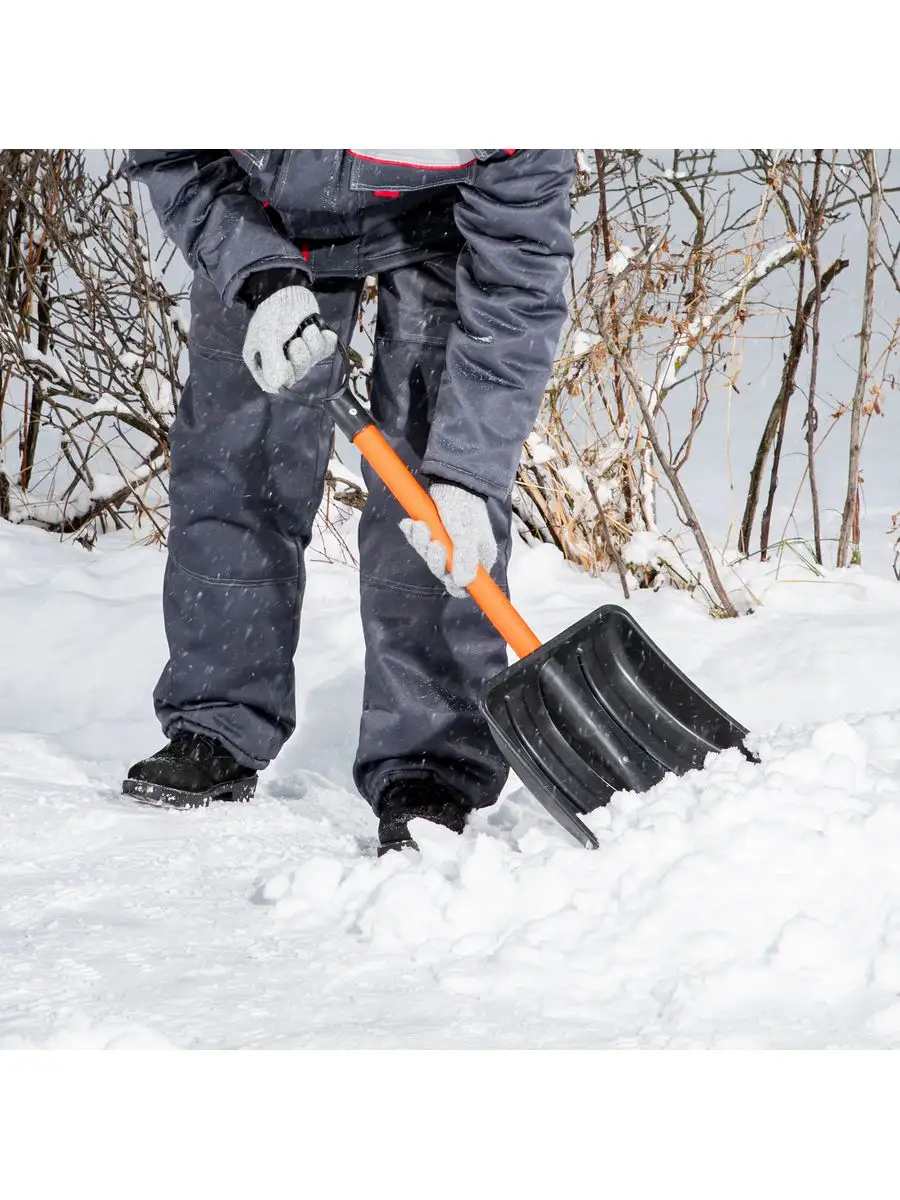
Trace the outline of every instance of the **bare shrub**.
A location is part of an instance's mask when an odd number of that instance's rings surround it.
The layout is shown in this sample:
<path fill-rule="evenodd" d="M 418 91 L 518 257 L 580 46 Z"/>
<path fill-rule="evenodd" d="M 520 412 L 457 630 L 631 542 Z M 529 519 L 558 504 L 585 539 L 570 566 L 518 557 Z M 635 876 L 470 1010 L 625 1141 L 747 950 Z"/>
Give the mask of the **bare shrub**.
<path fill-rule="evenodd" d="M 579 254 L 570 282 L 571 324 L 547 391 L 536 431 L 525 451 L 519 473 L 515 510 L 530 537 L 555 544 L 570 560 L 595 573 L 615 567 L 627 591 L 625 568 L 635 584 L 657 586 L 663 578 L 677 586 L 702 587 L 716 610 L 731 616 L 736 612 L 722 578 L 725 561 L 710 546 L 688 496 L 682 474 L 710 404 L 728 403 L 737 391 L 744 344 L 751 328 L 758 337 L 787 341 L 781 384 L 763 425 L 737 541 L 738 554 L 749 554 L 767 466 L 771 472 L 759 532 L 763 558 L 770 548 L 770 528 L 789 403 L 798 386 L 800 366 L 806 366 L 807 481 L 812 497 L 816 559 L 823 561 L 815 464 L 821 311 L 833 280 L 850 264 L 839 254 L 823 262 L 823 238 L 881 185 L 874 152 L 756 150 L 723 156 L 712 150 L 673 151 L 661 159 L 636 151 L 594 151 L 579 153 L 579 179 L 574 198 Z M 662 489 L 692 537 L 701 564 L 680 552 L 658 527 L 657 500 Z M 875 253 L 879 215 L 874 203 L 869 217 L 870 261 Z M 846 406 L 851 415 L 862 404 L 858 397 Z M 859 475 L 851 456 L 850 477 Z M 772 283 L 781 278 L 774 302 Z M 870 378 L 861 364 L 859 380 Z"/>
<path fill-rule="evenodd" d="M 87 171 L 83 151 L 7 150 L 0 152 L 0 265 L 3 281 L 0 309 L 0 422 L 4 445 L 16 444 L 15 469 L 4 472 L 2 515 L 13 521 L 27 521 L 61 533 L 85 532 L 87 537 L 138 518 L 159 538 L 165 530 L 164 491 L 154 485 L 168 466 L 168 431 L 179 395 L 179 367 L 186 336 L 175 297 L 162 281 L 164 263 L 153 262 L 128 182 L 119 176 L 111 156 L 105 177 L 98 179 Z"/>
<path fill-rule="evenodd" d="M 164 541 L 168 523 L 166 476 L 169 463 L 169 431 L 181 393 L 188 336 L 186 296 L 169 290 L 165 276 L 176 249 L 163 242 L 154 254 L 142 203 L 120 171 L 121 153 L 109 152 L 103 176 L 88 171 L 83 150 L 4 150 L 0 152 L 0 446 L 6 447 L 6 468 L 0 467 L 0 516 L 14 522 L 33 524 L 62 535 L 75 535 L 88 546 L 106 529 L 132 528 L 153 540 Z M 346 545 L 341 532 L 351 510 L 360 508 L 363 496 L 334 463 L 326 478 L 326 498 L 318 521 L 324 554 Z"/>

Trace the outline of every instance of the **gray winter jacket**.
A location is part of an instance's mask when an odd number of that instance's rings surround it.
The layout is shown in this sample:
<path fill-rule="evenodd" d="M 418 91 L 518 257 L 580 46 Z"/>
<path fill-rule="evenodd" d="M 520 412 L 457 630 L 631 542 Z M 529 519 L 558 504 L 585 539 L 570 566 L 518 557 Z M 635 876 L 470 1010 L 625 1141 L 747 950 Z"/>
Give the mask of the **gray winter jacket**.
<path fill-rule="evenodd" d="M 327 276 L 363 277 L 446 253 L 458 253 L 457 288 L 459 324 L 450 334 L 445 368 L 423 471 L 503 499 L 512 486 L 522 444 L 533 427 L 565 315 L 563 284 L 573 252 L 569 197 L 574 161 L 570 150 L 470 151 L 318 150 L 193 150 L 131 150 L 126 170 L 130 178 L 146 185 L 161 223 L 194 270 L 203 270 L 228 306 L 243 299 L 252 276 L 278 268 L 292 269 L 310 285 Z"/>

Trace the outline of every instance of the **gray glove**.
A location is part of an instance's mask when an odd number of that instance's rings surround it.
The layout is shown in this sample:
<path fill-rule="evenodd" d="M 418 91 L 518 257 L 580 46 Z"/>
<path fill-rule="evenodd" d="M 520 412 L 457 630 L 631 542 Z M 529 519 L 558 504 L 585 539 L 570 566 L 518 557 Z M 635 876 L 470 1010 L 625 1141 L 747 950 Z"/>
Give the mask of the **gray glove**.
<path fill-rule="evenodd" d="M 441 581 L 452 596 L 461 598 L 467 595 L 465 589 L 475 578 L 479 563 L 489 570 L 496 560 L 498 552 L 485 500 L 461 487 L 448 483 L 433 483 L 429 492 L 453 544 L 452 569 L 448 574 L 446 567 L 446 551 L 442 544 L 433 540 L 427 523 L 406 519 L 400 522 L 400 527 L 409 544 L 425 561 L 429 569 Z"/>
<path fill-rule="evenodd" d="M 299 336 L 293 336 L 306 318 L 319 312 L 316 298 L 310 290 L 301 286 L 289 286 L 280 289 L 259 304 L 249 323 L 243 346 L 243 360 L 258 386 L 269 394 L 294 386 L 318 363 L 334 355 L 337 343 L 336 335 L 331 331 L 323 332 L 314 325 L 307 326 Z"/>

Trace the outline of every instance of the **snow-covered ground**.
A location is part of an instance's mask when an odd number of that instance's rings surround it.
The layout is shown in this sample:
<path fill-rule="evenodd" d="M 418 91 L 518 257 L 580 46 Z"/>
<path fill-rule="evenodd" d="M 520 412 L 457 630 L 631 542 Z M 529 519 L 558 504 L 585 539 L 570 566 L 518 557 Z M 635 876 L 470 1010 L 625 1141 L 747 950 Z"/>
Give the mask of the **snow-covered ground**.
<path fill-rule="evenodd" d="M 136 808 L 117 794 L 127 764 L 161 744 L 149 697 L 165 653 L 159 606 L 163 554 L 108 537 L 92 555 L 35 531 L 0 525 L 0 1046 L 178 1047 L 855 1046 L 900 1044 L 900 585 L 855 569 L 814 579 L 785 561 L 778 581 L 759 566 L 749 581 L 760 606 L 739 621 L 714 621 L 684 593 L 637 594 L 631 607 L 653 638 L 719 702 L 752 729 L 763 763 L 756 767 L 730 751 L 693 776 L 667 779 L 645 796 L 620 795 L 588 819 L 603 844 L 594 854 L 576 847 L 515 781 L 496 810 L 478 815 L 462 840 L 422 824 L 422 853 L 374 857 L 375 822 L 350 779 L 361 687 L 362 653 L 353 569 L 312 562 L 298 661 L 300 728 L 250 804 L 179 813 Z M 552 549 L 518 547 L 512 570 L 514 597 L 541 637 L 550 636 L 599 604 L 622 599 L 614 586 L 567 569 Z"/>

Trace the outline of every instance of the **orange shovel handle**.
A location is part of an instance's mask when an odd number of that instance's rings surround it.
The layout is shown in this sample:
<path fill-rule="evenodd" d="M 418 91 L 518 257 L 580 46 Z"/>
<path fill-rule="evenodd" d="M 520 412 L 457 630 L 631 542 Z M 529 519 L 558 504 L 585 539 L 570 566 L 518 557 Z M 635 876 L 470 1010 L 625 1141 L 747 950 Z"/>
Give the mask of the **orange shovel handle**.
<path fill-rule="evenodd" d="M 434 539 L 444 545 L 448 552 L 448 568 L 452 557 L 452 542 L 442 523 L 435 504 L 374 424 L 367 424 L 352 437 L 352 442 L 411 518 L 426 523 Z M 539 640 L 483 566 L 479 566 L 475 580 L 468 586 L 467 591 L 515 653 L 522 659 L 541 646 Z"/>

